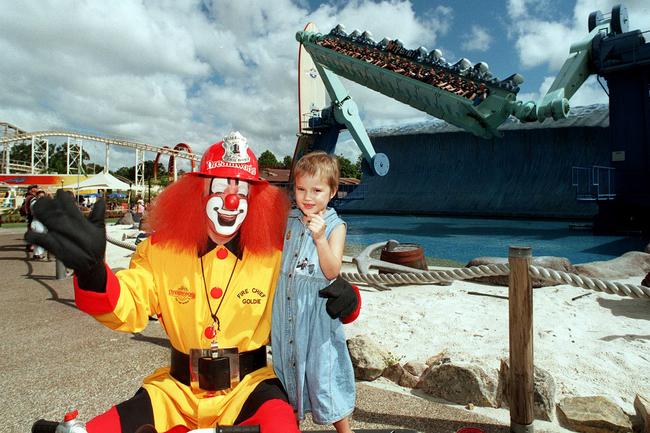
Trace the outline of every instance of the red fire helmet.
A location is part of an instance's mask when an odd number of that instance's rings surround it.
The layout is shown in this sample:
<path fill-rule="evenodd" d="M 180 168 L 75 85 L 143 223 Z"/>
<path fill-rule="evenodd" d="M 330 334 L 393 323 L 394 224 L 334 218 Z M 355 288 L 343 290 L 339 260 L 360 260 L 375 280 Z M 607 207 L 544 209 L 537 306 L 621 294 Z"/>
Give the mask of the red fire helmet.
<path fill-rule="evenodd" d="M 199 170 L 190 174 L 194 175 L 225 178 L 233 178 L 245 180 L 249 182 L 263 182 L 264 180 L 260 179 L 257 159 L 252 151 L 248 146 L 246 140 L 239 132 L 235 131 L 228 134 L 223 141 L 212 144 L 203 155 L 200 165 Z"/>

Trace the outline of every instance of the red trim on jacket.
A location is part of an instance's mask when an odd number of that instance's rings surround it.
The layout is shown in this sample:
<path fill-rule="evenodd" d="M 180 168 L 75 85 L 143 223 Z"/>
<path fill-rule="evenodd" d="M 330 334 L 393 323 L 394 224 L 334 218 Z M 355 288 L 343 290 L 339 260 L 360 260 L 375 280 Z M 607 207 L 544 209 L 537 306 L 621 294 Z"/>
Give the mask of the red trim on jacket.
<path fill-rule="evenodd" d="M 73 280 L 74 284 L 75 303 L 80 310 L 92 315 L 98 315 L 108 313 L 114 311 L 116 305 L 120 294 L 120 286 L 117 278 L 107 264 L 105 264 L 106 272 L 106 285 L 105 292 L 96 292 L 83 289 L 79 287 L 76 275 Z"/>
<path fill-rule="evenodd" d="M 92 419 L 86 425 L 87 433 L 104 433 L 108 432 L 121 433 L 122 431 L 120 417 L 115 405 L 110 410 Z"/>
<path fill-rule="evenodd" d="M 263 403 L 251 417 L 238 424 L 240 426 L 247 426 L 260 425 L 260 432 L 269 433 L 300 433 L 297 421 L 292 408 L 289 403 L 280 399 L 271 399 Z"/>
<path fill-rule="evenodd" d="M 357 296 L 358 303 L 356 309 L 349 315 L 343 318 L 340 319 L 343 324 L 347 324 L 352 322 L 357 319 L 357 318 L 360 313 L 361 303 L 361 297 L 360 292 L 357 286 L 353 285 L 352 286 L 354 289 Z"/>

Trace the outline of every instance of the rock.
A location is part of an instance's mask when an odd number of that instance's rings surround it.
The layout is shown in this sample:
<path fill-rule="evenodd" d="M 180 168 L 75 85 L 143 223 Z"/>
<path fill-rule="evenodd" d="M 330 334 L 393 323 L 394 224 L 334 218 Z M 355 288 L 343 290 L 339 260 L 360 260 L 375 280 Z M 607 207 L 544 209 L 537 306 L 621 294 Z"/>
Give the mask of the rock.
<path fill-rule="evenodd" d="M 410 361 L 405 364 L 404 365 L 404 370 L 413 375 L 417 377 L 421 376 L 426 369 L 427 369 L 427 365 L 423 363 L 415 361 Z"/>
<path fill-rule="evenodd" d="M 401 386 L 413 389 L 417 387 L 420 381 L 419 377 L 412 374 L 405 370 L 404 373 L 400 379 L 398 383 Z"/>
<path fill-rule="evenodd" d="M 650 272 L 650 254 L 637 251 L 630 251 L 617 258 L 611 260 L 594 262 L 575 265 L 575 269 L 579 274 L 594 278 L 605 279 L 620 279 L 635 276 L 643 276 Z"/>
<path fill-rule="evenodd" d="M 359 335 L 347 340 L 347 343 L 355 374 L 355 379 L 371 381 L 381 376 L 385 368 L 392 364 L 387 361 L 391 358 L 390 354 L 375 343 L 367 335 Z"/>
<path fill-rule="evenodd" d="M 118 225 L 133 225 L 134 223 L 133 216 L 131 212 L 129 211 L 124 214 L 115 224 Z"/>
<path fill-rule="evenodd" d="M 642 281 L 641 284 L 642 285 L 646 287 L 650 287 L 650 272 L 649 272 Z"/>
<path fill-rule="evenodd" d="M 634 401 L 634 406 L 637 416 L 640 420 L 640 431 L 643 433 L 650 433 L 650 400 L 644 397 L 637 394 Z"/>
<path fill-rule="evenodd" d="M 417 387 L 430 395 L 463 405 L 471 403 L 481 407 L 496 407 L 496 381 L 478 366 L 462 366 L 451 364 L 442 364 L 442 365 L 430 367 L 421 377 Z"/>
<path fill-rule="evenodd" d="M 555 392 L 556 388 L 554 379 L 549 372 L 534 365 L 533 404 L 533 418 L 551 422 L 554 418 L 555 400 Z M 499 381 L 497 391 L 497 407 L 509 407 L 510 396 L 509 381 L 510 380 L 508 359 L 501 359 L 499 374 Z"/>
<path fill-rule="evenodd" d="M 446 354 L 446 350 L 443 350 L 437 354 L 430 357 L 425 361 L 425 364 L 430 367 L 436 365 L 447 363 L 451 361 L 449 357 Z"/>
<path fill-rule="evenodd" d="M 395 383 L 399 383 L 400 380 L 405 371 L 403 367 L 398 363 L 396 363 L 385 368 L 382 373 L 382 377 L 384 377 L 390 380 Z"/>
<path fill-rule="evenodd" d="M 419 377 L 411 373 L 398 363 L 389 366 L 383 371 L 382 376 L 388 379 L 401 386 L 409 388 L 415 388 L 419 381 Z"/>
<path fill-rule="evenodd" d="M 532 258 L 532 265 L 570 273 L 576 273 L 576 270 L 567 258 L 550 256 L 540 256 Z M 509 259 L 500 257 L 478 257 L 470 261 L 465 267 L 494 264 L 507 264 Z M 475 282 L 503 286 L 508 286 L 509 278 L 508 274 L 503 276 L 496 276 L 482 277 L 466 280 Z M 536 288 L 556 285 L 559 284 L 550 281 L 533 278 L 532 283 L 533 287 Z"/>
<path fill-rule="evenodd" d="M 650 243 L 648 244 L 647 244 L 644 250 L 645 253 L 649 253 L 650 255 Z"/>
<path fill-rule="evenodd" d="M 576 397 L 563 399 L 557 406 L 557 416 L 560 425 L 566 428 L 577 432 L 586 433 L 625 433 L 632 432 L 632 425 L 629 418 L 620 407 L 605 397 L 599 396 L 593 396 L 589 397 Z"/>

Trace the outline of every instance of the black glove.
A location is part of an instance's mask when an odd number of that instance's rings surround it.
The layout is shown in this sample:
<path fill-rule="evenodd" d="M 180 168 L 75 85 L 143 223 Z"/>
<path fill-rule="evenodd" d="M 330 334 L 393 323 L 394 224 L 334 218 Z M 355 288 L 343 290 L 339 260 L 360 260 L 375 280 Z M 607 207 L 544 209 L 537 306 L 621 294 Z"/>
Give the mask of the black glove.
<path fill-rule="evenodd" d="M 38 200 L 32 209 L 32 213 L 35 219 L 39 220 L 47 229 L 47 233 L 37 233 L 29 230 L 24 237 L 27 242 L 39 245 L 52 253 L 68 267 L 74 270 L 77 276 L 79 287 L 96 292 L 105 292 L 106 272 L 104 262 L 104 258 L 106 246 L 106 237 L 104 217 L 105 211 L 105 202 L 101 198 L 95 203 L 88 219 L 84 217 L 71 196 L 63 190 L 58 190 L 54 198 L 43 198 Z"/>
<path fill-rule="evenodd" d="M 326 311 L 332 319 L 343 318 L 347 317 L 355 311 L 358 305 L 358 299 L 356 291 L 348 281 L 339 276 L 335 281 L 325 288 L 319 291 L 319 297 L 328 298 L 326 302 Z"/>

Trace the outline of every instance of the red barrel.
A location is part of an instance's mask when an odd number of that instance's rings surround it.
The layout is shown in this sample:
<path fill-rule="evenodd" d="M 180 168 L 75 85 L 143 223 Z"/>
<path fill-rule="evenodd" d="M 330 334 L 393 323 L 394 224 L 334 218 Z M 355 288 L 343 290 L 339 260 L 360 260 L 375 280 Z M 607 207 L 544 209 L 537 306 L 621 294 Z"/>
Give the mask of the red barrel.
<path fill-rule="evenodd" d="M 381 249 L 380 260 L 417 269 L 428 270 L 427 264 L 425 258 L 423 249 L 420 245 L 411 243 L 404 243 L 396 244 L 388 242 L 386 246 Z M 380 270 L 379 273 L 391 273 L 388 271 L 384 271 Z"/>

